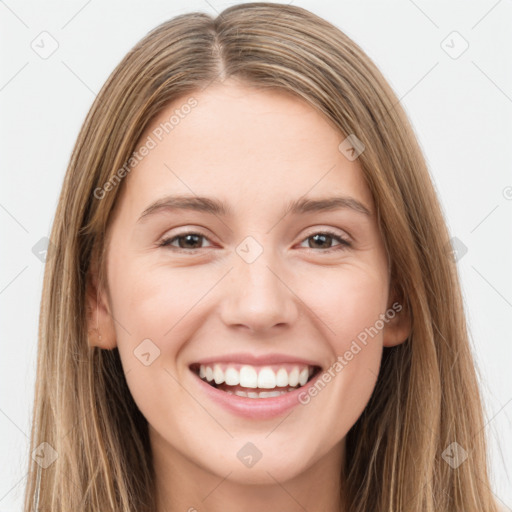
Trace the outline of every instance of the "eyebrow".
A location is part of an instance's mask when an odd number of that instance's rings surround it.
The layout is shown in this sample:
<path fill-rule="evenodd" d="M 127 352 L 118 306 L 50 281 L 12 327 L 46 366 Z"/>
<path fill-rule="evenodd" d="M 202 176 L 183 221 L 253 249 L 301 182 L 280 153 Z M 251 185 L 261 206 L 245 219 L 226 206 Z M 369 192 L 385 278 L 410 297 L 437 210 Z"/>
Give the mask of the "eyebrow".
<path fill-rule="evenodd" d="M 218 216 L 231 216 L 233 211 L 218 199 L 198 196 L 182 196 L 170 195 L 157 200 L 144 210 L 137 222 L 140 222 L 152 215 L 162 211 L 185 210 L 198 211 L 207 213 Z M 371 216 L 372 214 L 369 208 L 359 201 L 352 197 L 348 196 L 337 196 L 317 199 L 305 198 L 303 197 L 289 202 L 286 207 L 283 216 L 290 214 L 297 215 L 316 212 L 330 211 L 340 209 L 349 209 L 367 216 Z"/>

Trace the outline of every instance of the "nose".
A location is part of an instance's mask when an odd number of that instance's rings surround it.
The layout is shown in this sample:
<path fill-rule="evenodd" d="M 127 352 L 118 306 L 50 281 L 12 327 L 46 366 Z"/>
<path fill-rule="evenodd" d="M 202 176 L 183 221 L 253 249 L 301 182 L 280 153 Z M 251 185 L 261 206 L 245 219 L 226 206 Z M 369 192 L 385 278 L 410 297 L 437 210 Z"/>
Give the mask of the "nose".
<path fill-rule="evenodd" d="M 248 263 L 240 258 L 235 258 L 234 267 L 224 281 L 224 299 L 221 309 L 221 318 L 225 325 L 231 328 L 245 329 L 253 334 L 262 334 L 270 332 L 278 328 L 282 329 L 293 325 L 299 314 L 299 299 L 293 289 L 293 284 L 289 273 L 282 270 L 275 258 L 267 257 L 265 252 L 255 261 Z"/>

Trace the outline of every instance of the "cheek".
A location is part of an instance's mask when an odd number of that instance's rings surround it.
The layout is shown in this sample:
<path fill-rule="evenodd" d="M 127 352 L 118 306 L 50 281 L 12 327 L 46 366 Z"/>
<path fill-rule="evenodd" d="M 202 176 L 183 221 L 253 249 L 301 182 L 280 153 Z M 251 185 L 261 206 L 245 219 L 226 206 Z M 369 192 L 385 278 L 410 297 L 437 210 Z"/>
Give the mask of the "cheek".
<path fill-rule="evenodd" d="M 340 354 L 349 348 L 351 341 L 370 328 L 379 320 L 379 315 L 385 313 L 388 296 L 388 286 L 386 275 L 375 271 L 370 267 L 366 267 L 362 265 L 348 265 L 336 270 L 330 271 L 328 276 L 324 274 L 308 284 L 307 288 L 303 288 L 304 297 L 308 297 L 309 306 L 323 322 L 326 328 L 326 335 L 336 353 Z"/>
<path fill-rule="evenodd" d="M 329 365 L 324 372 L 312 396 L 304 396 L 304 402 L 311 403 L 323 414 L 326 425 L 337 425 L 339 436 L 343 436 L 358 419 L 373 392 L 380 366 L 383 344 L 381 315 L 385 314 L 387 302 L 387 275 L 361 267 L 347 266 L 336 271 L 328 281 L 322 280 L 323 286 L 315 288 L 311 287 L 303 293 L 310 298 L 310 306 L 322 321 L 324 328 L 325 338 L 328 342 L 331 355 Z"/>
<path fill-rule="evenodd" d="M 119 333 L 122 342 L 132 344 L 145 338 L 151 338 L 159 345 L 161 350 L 167 350 L 172 349 L 172 339 L 176 338 L 175 334 L 186 325 L 189 314 L 212 285 L 208 279 L 201 278 L 197 269 L 168 269 L 149 265 L 141 261 L 138 265 L 134 263 L 122 265 L 113 270 L 111 275 L 112 289 L 116 292 L 112 296 L 115 317 L 118 322 L 116 329 Z M 119 324 L 124 325 L 126 329 L 119 328 Z"/>
<path fill-rule="evenodd" d="M 182 379 L 188 368 L 180 364 L 180 357 L 187 344 L 201 325 L 205 312 L 206 297 L 219 278 L 210 270 L 193 267 L 172 268 L 162 264 L 157 265 L 133 258 L 132 262 L 126 261 L 111 269 L 110 280 L 118 348 L 129 388 L 139 408 L 148 414 L 160 406 L 159 401 L 162 397 L 155 390 L 165 390 L 175 396 L 181 396 L 182 390 L 177 382 Z"/>
<path fill-rule="evenodd" d="M 164 399 L 169 396 L 177 397 L 172 410 L 181 418 L 191 413 L 185 409 L 181 411 L 183 394 L 183 389 L 179 383 L 183 369 L 177 364 L 180 352 L 198 324 L 194 320 L 199 311 L 198 302 L 212 285 L 211 280 L 194 276 L 193 270 L 189 272 L 185 269 L 174 269 L 152 268 L 145 263 L 133 264 L 123 263 L 111 271 L 110 277 L 117 344 L 128 386 L 135 402 L 145 417 L 155 419 L 168 407 Z"/>

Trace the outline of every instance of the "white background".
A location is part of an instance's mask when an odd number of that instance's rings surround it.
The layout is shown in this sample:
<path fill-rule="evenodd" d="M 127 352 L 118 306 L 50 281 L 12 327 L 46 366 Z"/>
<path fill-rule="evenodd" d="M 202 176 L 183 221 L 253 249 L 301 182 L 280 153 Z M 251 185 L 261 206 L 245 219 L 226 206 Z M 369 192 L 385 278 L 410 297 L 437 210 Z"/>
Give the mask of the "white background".
<path fill-rule="evenodd" d="M 357 42 L 373 59 L 396 92 L 412 122 L 423 149 L 451 231 L 468 250 L 458 262 L 477 364 L 486 405 L 487 433 L 491 450 L 493 493 L 512 511 L 512 343 L 509 326 L 512 315 L 512 7 L 511 0 L 450 1 L 402 0 L 386 1 L 296 1 L 292 4 L 306 8 L 332 22 Z M 0 3 L 1 64 L 0 69 L 0 168 L 3 176 L 0 194 L 1 257 L 0 274 L 0 310 L 2 325 L 0 372 L 0 512 L 21 510 L 26 471 L 34 384 L 38 317 L 44 265 L 31 250 L 43 236 L 48 236 L 67 164 L 78 132 L 96 93 L 126 52 L 153 27 L 178 14 L 197 10 L 214 14 L 237 2 L 203 1 L 154 1 L 150 2 L 77 0 L 40 2 L 8 0 Z M 58 49 L 45 60 L 30 47 L 45 30 L 58 42 Z M 470 45 L 457 59 L 445 52 L 452 45 L 452 53 L 463 47 L 452 31 L 457 31 Z"/>

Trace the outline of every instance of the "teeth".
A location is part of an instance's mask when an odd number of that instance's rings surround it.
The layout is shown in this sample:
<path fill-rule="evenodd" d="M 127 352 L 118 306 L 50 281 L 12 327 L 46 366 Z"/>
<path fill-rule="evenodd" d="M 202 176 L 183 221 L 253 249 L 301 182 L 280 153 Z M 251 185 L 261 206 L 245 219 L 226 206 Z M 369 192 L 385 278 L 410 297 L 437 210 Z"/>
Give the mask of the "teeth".
<path fill-rule="evenodd" d="M 271 366 L 255 367 L 248 365 L 240 366 L 216 364 L 199 366 L 199 377 L 213 384 L 219 385 L 223 383 L 229 386 L 235 386 L 239 385 L 245 388 L 250 388 L 271 390 L 277 387 L 293 389 L 299 386 L 304 386 L 314 371 L 313 367 L 306 366 L 282 367 L 275 371 Z M 237 396 L 247 396 L 251 398 L 258 398 L 258 393 L 251 393 L 256 396 L 241 394 Z M 238 393 L 245 393 L 247 392 L 241 391 Z"/>
<path fill-rule="evenodd" d="M 220 384 L 224 382 L 224 373 L 220 367 L 219 365 L 215 365 L 214 368 L 213 372 L 214 380 L 216 384 Z"/>
<path fill-rule="evenodd" d="M 260 388 L 272 389 L 276 387 L 276 376 L 273 370 L 268 367 L 263 367 L 258 374 L 257 387 Z"/>
<path fill-rule="evenodd" d="M 289 373 L 288 378 L 288 385 L 291 386 L 296 386 L 299 382 L 299 372 L 298 368 L 295 368 Z"/>
<path fill-rule="evenodd" d="M 308 380 L 309 376 L 309 371 L 307 367 L 300 372 L 299 378 L 299 382 L 300 386 L 302 386 L 306 384 Z"/>
<path fill-rule="evenodd" d="M 284 387 L 288 386 L 288 375 L 287 371 L 283 368 L 280 368 L 277 373 L 276 376 L 276 383 L 277 387 Z"/>
<path fill-rule="evenodd" d="M 251 398 L 267 398 L 276 397 L 287 393 L 287 391 L 271 391 L 251 392 L 235 391 L 234 394 L 240 396 Z"/>
<path fill-rule="evenodd" d="M 267 398 L 279 396 L 284 393 L 287 393 L 285 392 L 277 391 L 274 391 L 270 392 L 260 392 L 259 395 L 260 398 Z"/>
<path fill-rule="evenodd" d="M 225 383 L 228 385 L 234 386 L 240 384 L 240 375 L 238 371 L 232 367 L 228 367 L 225 373 Z"/>
<path fill-rule="evenodd" d="M 257 388 L 258 379 L 256 370 L 252 367 L 246 365 L 241 368 L 240 373 L 240 385 L 243 387 L 253 388 Z"/>

